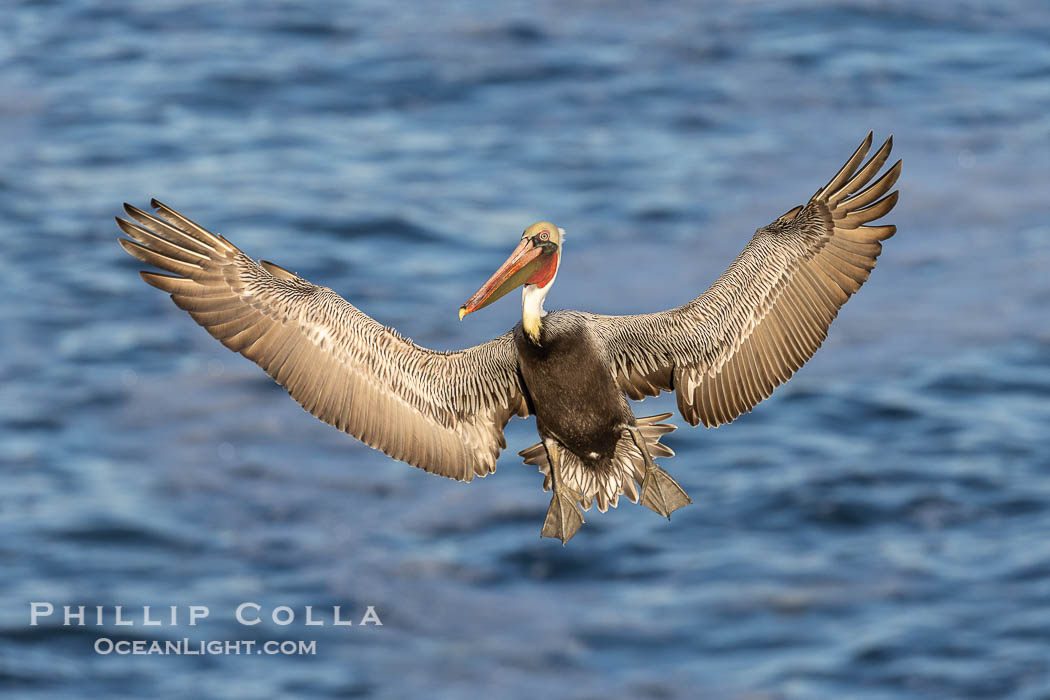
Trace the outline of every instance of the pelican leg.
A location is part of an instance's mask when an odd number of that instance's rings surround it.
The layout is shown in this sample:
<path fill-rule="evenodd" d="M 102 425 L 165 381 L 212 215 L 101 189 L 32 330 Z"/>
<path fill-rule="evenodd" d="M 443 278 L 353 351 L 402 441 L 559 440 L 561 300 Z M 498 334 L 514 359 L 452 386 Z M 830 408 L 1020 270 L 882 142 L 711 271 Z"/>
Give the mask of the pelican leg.
<path fill-rule="evenodd" d="M 584 521 L 583 517 L 578 505 L 578 499 L 573 497 L 567 490 L 562 480 L 560 472 L 561 466 L 561 448 L 554 441 L 544 440 L 543 443 L 547 451 L 551 474 L 553 495 L 541 532 L 541 537 L 559 538 L 564 546 L 576 533 Z"/>
<path fill-rule="evenodd" d="M 646 469 L 641 488 L 640 503 L 657 513 L 669 519 L 671 514 L 676 510 L 692 503 L 691 499 L 674 479 L 664 470 L 656 466 L 648 450 L 644 437 L 636 426 L 625 427 L 641 452 L 645 462 Z"/>

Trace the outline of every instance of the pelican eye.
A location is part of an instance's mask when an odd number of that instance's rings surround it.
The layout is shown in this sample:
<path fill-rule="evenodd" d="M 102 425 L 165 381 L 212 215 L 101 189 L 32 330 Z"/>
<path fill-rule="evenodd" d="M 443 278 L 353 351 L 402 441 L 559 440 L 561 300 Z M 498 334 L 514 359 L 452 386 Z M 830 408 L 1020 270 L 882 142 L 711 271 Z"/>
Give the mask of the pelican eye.
<path fill-rule="evenodd" d="M 545 241 L 549 240 L 550 235 L 548 230 L 542 230 L 539 235 L 540 240 Z"/>

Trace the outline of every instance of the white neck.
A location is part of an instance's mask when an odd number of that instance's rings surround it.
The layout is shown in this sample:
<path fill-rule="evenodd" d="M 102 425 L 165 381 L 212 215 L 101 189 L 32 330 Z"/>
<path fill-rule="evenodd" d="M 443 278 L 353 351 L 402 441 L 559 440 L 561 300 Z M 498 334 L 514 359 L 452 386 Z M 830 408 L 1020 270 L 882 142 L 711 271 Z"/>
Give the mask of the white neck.
<path fill-rule="evenodd" d="M 543 307 L 543 303 L 547 294 L 552 287 L 557 276 L 557 272 L 560 267 L 561 256 L 559 252 L 555 274 L 544 287 L 531 284 L 524 285 L 522 289 L 522 317 L 524 329 L 533 341 L 538 345 L 540 337 L 541 319 L 547 315 Z"/>
<path fill-rule="evenodd" d="M 543 288 L 530 284 L 523 287 L 522 296 L 522 317 L 524 326 L 534 340 L 538 341 L 540 321 L 547 314 L 543 307 L 543 303 L 550 285 Z"/>

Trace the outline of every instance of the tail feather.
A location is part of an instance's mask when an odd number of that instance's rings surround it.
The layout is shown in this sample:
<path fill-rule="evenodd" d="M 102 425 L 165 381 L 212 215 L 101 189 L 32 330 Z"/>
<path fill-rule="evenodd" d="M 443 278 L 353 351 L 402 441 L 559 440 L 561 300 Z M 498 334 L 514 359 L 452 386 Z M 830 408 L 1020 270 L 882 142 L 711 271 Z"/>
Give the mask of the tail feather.
<path fill-rule="evenodd" d="M 563 449 L 564 461 L 561 474 L 568 488 L 578 493 L 581 506 L 587 511 L 596 499 L 599 511 L 605 512 L 609 506 L 617 507 L 619 495 L 623 494 L 631 501 L 637 503 L 639 499 L 639 488 L 645 473 L 645 459 L 625 431 L 624 437 L 618 443 L 611 467 L 604 473 L 588 468 L 571 452 Z M 659 422 L 672 416 L 671 412 L 657 415 L 637 418 L 636 422 L 652 458 L 674 456 L 673 450 L 659 442 L 662 436 L 676 430 L 676 426 Z M 519 452 L 525 464 L 535 465 L 544 476 L 544 490 L 550 490 L 552 486 L 551 473 L 546 450 L 541 442 Z"/>

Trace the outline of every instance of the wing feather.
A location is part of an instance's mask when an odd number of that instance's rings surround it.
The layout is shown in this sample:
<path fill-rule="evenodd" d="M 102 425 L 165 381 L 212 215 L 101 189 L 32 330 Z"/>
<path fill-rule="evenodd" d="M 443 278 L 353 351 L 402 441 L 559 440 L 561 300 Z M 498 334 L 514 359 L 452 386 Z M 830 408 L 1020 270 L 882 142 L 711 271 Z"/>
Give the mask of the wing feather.
<path fill-rule="evenodd" d="M 863 161 L 873 143 L 871 132 L 844 165 L 804 206 L 794 208 L 771 224 L 758 230 L 744 251 L 707 291 L 684 306 L 660 313 L 621 317 L 593 316 L 592 321 L 621 389 L 634 399 L 657 394 L 662 390 L 676 390 L 679 410 L 689 423 L 713 426 L 732 421 L 770 395 L 778 385 L 788 380 L 819 348 L 840 308 L 867 280 L 882 249 L 881 242 L 896 233 L 895 225 L 867 225 L 891 212 L 899 193 L 890 191 L 901 173 L 900 160 L 872 183 L 892 151 L 892 135 L 867 162 Z"/>
<path fill-rule="evenodd" d="M 118 225 L 130 239 L 118 239 L 129 254 L 169 274 L 146 271 L 140 273 L 147 283 L 170 294 L 174 302 L 224 345 L 257 363 L 310 413 L 395 458 L 440 475 L 465 481 L 494 472 L 500 450 L 506 446 L 502 432 L 511 415 L 528 415 L 512 333 L 459 352 L 434 352 L 379 324 L 328 288 L 316 286 L 272 262 L 255 262 L 221 236 L 212 233 L 154 199 L 155 215 L 125 204 L 130 221 L 118 218 Z"/>

